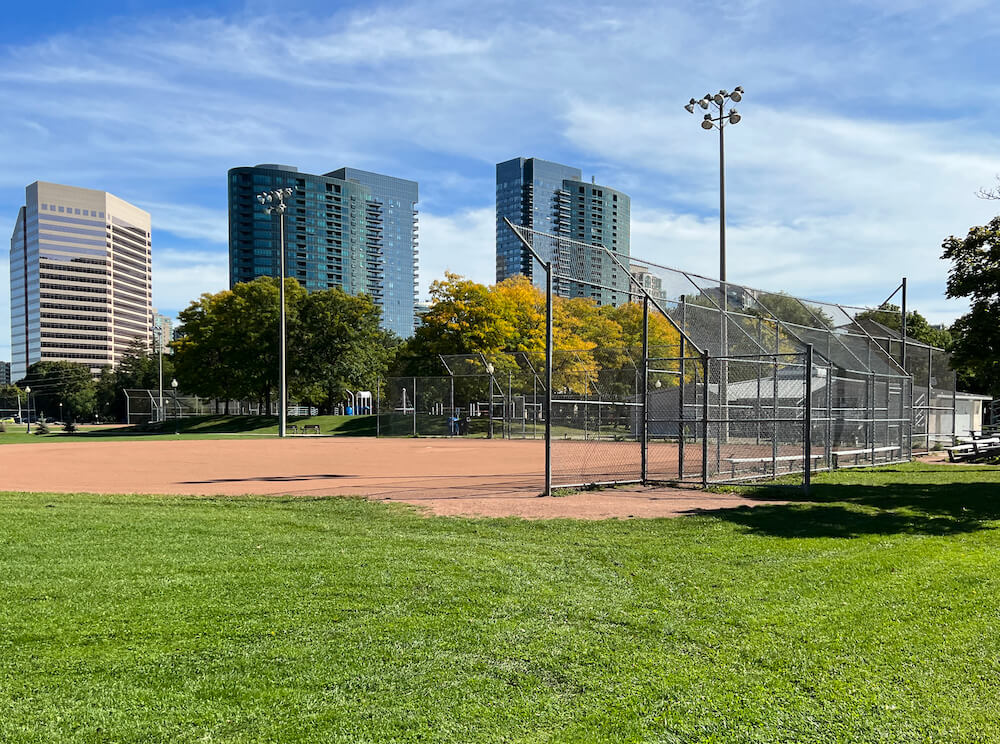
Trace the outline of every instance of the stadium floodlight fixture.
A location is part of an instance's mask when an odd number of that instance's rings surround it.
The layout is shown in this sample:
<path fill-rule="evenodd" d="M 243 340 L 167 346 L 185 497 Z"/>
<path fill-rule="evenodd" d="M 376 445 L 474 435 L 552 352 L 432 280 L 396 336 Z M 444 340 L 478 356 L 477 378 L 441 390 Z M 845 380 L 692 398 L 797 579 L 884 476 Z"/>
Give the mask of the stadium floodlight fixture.
<path fill-rule="evenodd" d="M 730 124 L 737 124 L 741 119 L 741 117 L 735 109 L 734 109 L 729 112 L 728 118 Z"/>
<path fill-rule="evenodd" d="M 714 125 L 711 114 L 706 114 L 704 119 L 701 124 L 702 128 L 708 130 L 712 129 Z"/>

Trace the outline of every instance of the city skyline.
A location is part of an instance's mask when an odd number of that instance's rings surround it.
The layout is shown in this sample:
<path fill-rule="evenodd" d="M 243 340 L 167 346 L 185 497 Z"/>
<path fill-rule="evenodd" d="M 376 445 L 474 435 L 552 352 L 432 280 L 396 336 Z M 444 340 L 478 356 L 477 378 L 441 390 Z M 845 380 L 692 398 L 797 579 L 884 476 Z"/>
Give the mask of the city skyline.
<path fill-rule="evenodd" d="M 681 107 L 690 97 L 739 84 L 746 88 L 742 123 L 726 138 L 729 278 L 755 287 L 856 304 L 877 304 L 908 274 L 911 306 L 935 322 L 949 322 L 966 308 L 942 297 L 948 265 L 938 259 L 942 239 L 988 221 L 997 206 L 973 196 L 999 172 L 990 77 L 1000 11 L 975 1 L 928 9 L 900 1 L 805 9 L 791 3 L 633 4 L 583 8 L 558 2 L 543 9 L 500 2 L 458 14 L 454 2 L 343 4 L 334 12 L 317 3 L 293 0 L 278 11 L 253 2 L 113 3 L 98 0 L 84 8 L 58 1 L 44 8 L 12 7 L 1 47 L 0 90 L 19 105 L 2 111 L 0 207 L 12 222 L 26 183 L 44 180 L 112 191 L 154 215 L 154 304 L 172 315 L 203 292 L 228 286 L 226 198 L 220 175 L 241 162 L 349 162 L 367 170 L 398 175 L 421 183 L 421 295 L 447 268 L 486 283 L 495 277 L 493 165 L 521 153 L 580 165 L 583 177 L 618 187 L 632 198 L 632 255 L 712 276 L 717 270 L 718 146 Z M 588 46 L 615 64 L 584 66 Z M 703 37 L 732 52 L 729 56 L 704 54 Z M 8 332 L 0 330 L 0 359 L 10 359 Z M 512 59 L 506 40 L 518 37 L 522 52 Z M 9 328 L 4 301 L 0 329 Z M 4 261 L 0 283 L 10 282 Z"/>

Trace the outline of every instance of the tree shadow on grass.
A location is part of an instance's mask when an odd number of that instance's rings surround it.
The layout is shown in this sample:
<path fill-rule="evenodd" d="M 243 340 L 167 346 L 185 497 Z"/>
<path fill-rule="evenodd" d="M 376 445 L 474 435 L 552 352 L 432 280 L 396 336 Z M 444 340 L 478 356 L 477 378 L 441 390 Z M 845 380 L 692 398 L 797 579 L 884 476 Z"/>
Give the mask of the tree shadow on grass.
<path fill-rule="evenodd" d="M 915 472 L 906 471 L 907 482 L 891 482 L 892 470 L 888 470 L 884 485 L 856 484 L 815 484 L 807 497 L 801 491 L 777 494 L 773 490 L 761 489 L 745 494 L 746 498 L 786 498 L 790 503 L 783 505 L 764 505 L 711 512 L 710 516 L 741 525 L 752 533 L 780 537 L 856 537 L 864 535 L 920 534 L 929 535 L 951 535 L 998 528 L 1000 517 L 1000 482 L 913 483 Z"/>

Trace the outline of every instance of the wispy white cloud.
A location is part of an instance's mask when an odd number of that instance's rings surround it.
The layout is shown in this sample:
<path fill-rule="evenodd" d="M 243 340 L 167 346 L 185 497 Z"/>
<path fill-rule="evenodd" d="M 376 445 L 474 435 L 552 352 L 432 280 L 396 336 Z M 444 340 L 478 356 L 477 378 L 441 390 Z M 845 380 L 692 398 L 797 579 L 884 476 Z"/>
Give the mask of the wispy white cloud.
<path fill-rule="evenodd" d="M 138 200 L 136 204 L 150 213 L 152 218 L 152 229 L 154 233 L 162 230 L 178 237 L 219 245 L 228 245 L 228 218 L 226 210 L 210 208 L 188 204 L 149 202 Z M 214 253 L 219 253 L 217 248 Z"/>
<path fill-rule="evenodd" d="M 421 214 L 419 227 L 421 247 L 425 245 L 433 246 L 433 250 L 421 251 L 420 273 L 421 297 L 426 300 L 430 282 L 443 276 L 446 271 L 453 272 L 484 283 L 493 283 L 495 279 L 495 214 L 493 208 L 483 207 L 443 216 L 426 213 Z"/>

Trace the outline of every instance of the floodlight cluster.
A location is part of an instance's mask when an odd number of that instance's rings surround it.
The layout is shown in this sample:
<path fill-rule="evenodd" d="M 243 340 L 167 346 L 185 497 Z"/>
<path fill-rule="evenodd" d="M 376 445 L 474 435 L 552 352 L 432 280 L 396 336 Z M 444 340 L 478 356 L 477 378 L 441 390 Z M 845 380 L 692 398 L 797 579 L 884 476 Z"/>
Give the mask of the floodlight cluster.
<path fill-rule="evenodd" d="M 713 104 L 718 107 L 718 116 L 713 117 L 712 113 L 706 113 L 701 124 L 703 129 L 710 130 L 716 127 L 720 128 L 727 124 L 737 124 L 742 118 L 735 108 L 724 111 L 727 100 L 731 102 L 738 102 L 742 100 L 744 91 L 742 86 L 737 86 L 732 92 L 721 89 L 715 94 L 707 93 L 700 99 L 691 98 L 689 102 L 684 107 L 688 112 L 694 114 L 696 106 L 706 111 Z"/>
<path fill-rule="evenodd" d="M 285 198 L 292 195 L 294 191 L 291 187 L 283 188 L 261 193 L 257 195 L 258 202 L 263 206 L 266 214 L 272 214 L 273 212 L 284 213 L 286 209 Z"/>

